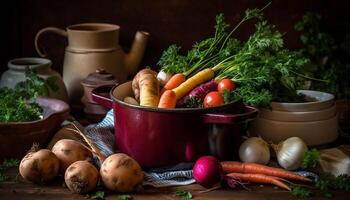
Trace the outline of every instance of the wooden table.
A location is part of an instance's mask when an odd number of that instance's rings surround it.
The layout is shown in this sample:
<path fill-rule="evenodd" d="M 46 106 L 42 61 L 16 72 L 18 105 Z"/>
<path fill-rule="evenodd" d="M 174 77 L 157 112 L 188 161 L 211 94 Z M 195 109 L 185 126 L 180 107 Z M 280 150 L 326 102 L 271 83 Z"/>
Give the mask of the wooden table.
<path fill-rule="evenodd" d="M 181 198 L 173 196 L 173 192 L 178 188 L 183 189 L 192 193 L 194 199 L 200 199 L 207 200 L 214 199 L 233 200 L 231 199 L 240 200 L 296 200 L 297 198 L 290 195 L 288 191 L 281 190 L 272 186 L 260 186 L 262 185 L 249 186 L 250 191 L 245 190 L 240 188 L 236 189 L 228 189 L 228 188 L 212 191 L 205 193 L 199 193 L 204 190 L 204 188 L 196 184 L 180 187 L 154 188 L 146 188 L 138 193 L 132 194 L 133 199 L 150 200 L 163 200 L 161 199 L 170 200 L 180 200 Z M 0 200 L 34 199 L 41 200 L 52 200 L 56 199 L 65 200 L 70 200 L 77 199 L 86 200 L 86 196 L 82 195 L 72 194 L 67 188 L 63 187 L 63 182 L 62 178 L 58 178 L 54 182 L 47 185 L 37 185 L 24 181 L 19 175 L 15 181 L 15 178 L 18 173 L 17 168 L 11 168 L 6 174 L 11 178 L 7 181 L 0 184 Z M 348 199 L 350 193 L 342 192 L 333 192 L 333 196 L 332 200 L 335 199 L 341 200 Z M 106 192 L 105 199 L 110 200 L 118 200 L 119 195 L 112 192 Z M 317 196 L 312 198 L 312 200 L 317 199 L 329 199 L 320 196 L 318 193 Z"/>

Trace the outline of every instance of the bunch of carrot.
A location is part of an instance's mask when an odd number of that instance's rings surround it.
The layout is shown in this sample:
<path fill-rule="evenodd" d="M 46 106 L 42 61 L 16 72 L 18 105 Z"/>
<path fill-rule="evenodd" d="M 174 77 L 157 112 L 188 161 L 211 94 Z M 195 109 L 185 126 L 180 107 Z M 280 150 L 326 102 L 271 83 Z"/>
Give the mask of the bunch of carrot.
<path fill-rule="evenodd" d="M 290 191 L 292 189 L 284 183 L 288 180 L 302 181 L 311 182 L 311 180 L 307 178 L 286 170 L 278 168 L 275 168 L 259 164 L 253 163 L 244 163 L 233 161 L 225 161 L 220 163 L 227 178 L 232 178 L 239 181 L 245 181 L 249 182 L 258 183 L 272 184 Z"/>
<path fill-rule="evenodd" d="M 178 74 L 173 75 L 170 79 L 165 85 L 158 105 L 159 108 L 173 108 L 176 106 L 176 102 L 186 95 L 188 93 L 197 86 L 214 78 L 214 70 L 210 68 L 205 68 L 207 69 L 202 70 L 191 77 L 187 79 L 186 78 L 185 74 L 180 73 Z"/>

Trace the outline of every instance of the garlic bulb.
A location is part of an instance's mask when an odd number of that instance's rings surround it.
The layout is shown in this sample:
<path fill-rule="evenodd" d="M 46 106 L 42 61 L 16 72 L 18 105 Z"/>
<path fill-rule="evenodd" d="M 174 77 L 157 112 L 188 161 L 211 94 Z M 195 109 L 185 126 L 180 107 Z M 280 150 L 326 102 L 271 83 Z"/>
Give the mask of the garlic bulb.
<path fill-rule="evenodd" d="M 244 141 L 241 145 L 239 149 L 239 156 L 241 161 L 246 162 L 250 162 L 262 164 L 266 164 L 269 162 L 270 158 L 270 153 L 268 144 L 262 139 L 258 137 L 251 137 Z"/>
<path fill-rule="evenodd" d="M 277 145 L 273 145 L 274 150 L 275 150 L 278 162 L 280 166 L 288 170 L 294 170 L 299 168 L 303 160 L 305 152 L 309 149 L 308 148 L 304 141 L 301 138 L 297 137 L 291 137 Z"/>

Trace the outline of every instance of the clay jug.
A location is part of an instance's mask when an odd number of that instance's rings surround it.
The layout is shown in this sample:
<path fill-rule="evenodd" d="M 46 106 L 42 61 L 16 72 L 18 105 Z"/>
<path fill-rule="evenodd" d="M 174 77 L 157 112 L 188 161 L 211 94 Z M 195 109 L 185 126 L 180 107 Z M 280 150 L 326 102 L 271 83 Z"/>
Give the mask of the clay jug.
<path fill-rule="evenodd" d="M 0 80 L 0 88 L 5 87 L 11 88 L 15 88 L 15 85 L 18 83 L 26 80 L 25 72 L 26 68 L 28 68 L 36 71 L 37 74 L 40 78 L 47 79 L 50 77 L 55 77 L 55 84 L 58 88 L 55 90 L 49 90 L 49 97 L 56 98 L 66 102 L 68 102 L 68 98 L 66 88 L 59 73 L 51 69 L 52 62 L 48 59 L 33 57 L 28 57 L 24 58 L 18 58 L 8 61 L 8 70 L 3 73 Z"/>
<path fill-rule="evenodd" d="M 66 30 L 53 27 L 47 27 L 41 30 L 36 34 L 35 41 L 35 46 L 38 53 L 41 57 L 46 57 L 46 55 L 39 47 L 38 42 L 41 36 L 46 33 L 51 32 L 68 38 L 68 45 L 65 50 L 63 69 L 63 79 L 67 89 L 69 98 L 71 102 L 78 102 L 83 93 L 83 89 L 80 82 L 91 73 L 102 68 L 113 75 L 119 83 L 125 82 L 128 77 L 132 77 L 136 72 L 143 56 L 149 34 L 146 32 L 140 31 L 136 33 L 130 52 L 126 54 L 118 44 L 120 27 L 114 24 L 92 23 L 86 23 L 68 26 Z"/>

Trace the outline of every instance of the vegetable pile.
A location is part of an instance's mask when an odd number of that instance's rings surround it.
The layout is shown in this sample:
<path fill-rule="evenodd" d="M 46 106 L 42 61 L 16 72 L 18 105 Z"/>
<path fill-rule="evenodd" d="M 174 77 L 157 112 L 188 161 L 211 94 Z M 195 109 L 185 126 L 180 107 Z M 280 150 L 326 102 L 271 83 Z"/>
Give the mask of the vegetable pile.
<path fill-rule="evenodd" d="M 188 107 L 193 108 L 217 106 L 240 99 L 247 105 L 269 107 L 271 101 L 304 102 L 305 98 L 296 94 L 296 90 L 304 88 L 305 80 L 317 80 L 302 74 L 302 67 L 310 61 L 300 53 L 286 49 L 283 45 L 283 34 L 276 30 L 275 26 L 269 24 L 263 17 L 263 11 L 269 4 L 260 9 L 248 9 L 240 22 L 229 31 L 230 26 L 225 20 L 223 14 L 217 15 L 214 36 L 195 43 L 186 55 L 180 54 L 181 47 L 174 44 L 169 46 L 163 53 L 158 63 L 160 70 L 159 74 L 149 69 L 141 70 L 135 77 L 132 84 L 135 98 L 141 106 L 146 106 L 163 108 Z M 256 19 L 255 32 L 251 34 L 247 41 L 240 41 L 231 35 L 245 22 L 252 19 Z M 208 103 L 205 96 L 211 93 Z M 224 85 L 231 85 L 223 89 L 219 89 Z M 226 88 L 230 93 L 224 92 Z M 219 88 L 214 85 L 219 84 Z M 164 87 L 159 89 L 159 85 Z"/>
<path fill-rule="evenodd" d="M 268 107 L 271 101 L 281 101 L 296 102 L 305 101 L 304 97 L 297 95 L 295 90 L 303 88 L 305 81 L 313 78 L 302 74 L 302 67 L 310 61 L 299 52 L 289 50 L 283 47 L 283 34 L 277 31 L 275 27 L 267 23 L 263 17 L 263 11 L 269 4 L 261 9 L 246 10 L 244 17 L 230 32 L 227 31 L 229 27 L 222 14 L 217 16 L 214 36 L 203 40 L 194 44 L 185 56 L 180 53 L 181 48 L 176 45 L 171 45 L 163 53 L 158 63 L 161 69 L 162 76 L 161 83 L 168 81 L 172 83 L 172 87 L 163 87 L 167 90 L 173 90 L 178 101 L 198 86 L 212 80 L 220 81 L 224 79 L 231 79 L 237 88 L 234 93 L 236 98 L 241 98 L 245 104 L 251 105 Z M 239 41 L 231 36 L 239 27 L 243 23 L 252 19 L 256 19 L 255 31 L 246 42 Z M 193 97 L 186 97 L 184 101 L 191 103 L 180 104 L 180 106 L 191 107 L 200 107 L 202 103 L 201 94 L 198 99 Z M 170 74 L 175 74 L 174 76 L 169 79 Z M 188 78 L 184 82 L 184 77 Z"/>
<path fill-rule="evenodd" d="M 52 180 L 59 175 L 64 176 L 65 183 L 71 192 L 79 194 L 85 194 L 95 190 L 100 180 L 107 189 L 122 193 L 136 191 L 142 182 L 144 177 L 142 170 L 138 163 L 130 157 L 122 153 L 113 154 L 106 158 L 99 150 L 89 138 L 87 138 L 73 123 L 74 129 L 69 129 L 83 137 L 88 146 L 86 146 L 80 142 L 74 140 L 62 139 L 56 142 L 51 151 L 47 149 L 39 149 L 35 145 L 20 162 L 19 169 L 21 176 L 26 180 L 35 183 L 46 183 Z M 99 171 L 92 162 L 93 153 L 100 160 L 101 166 Z"/>

